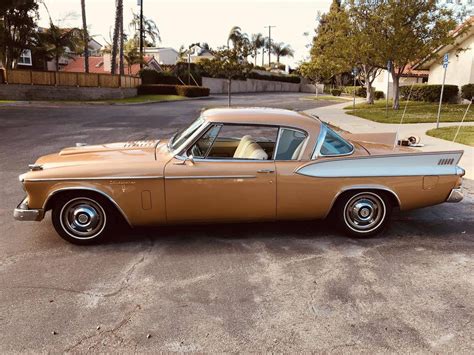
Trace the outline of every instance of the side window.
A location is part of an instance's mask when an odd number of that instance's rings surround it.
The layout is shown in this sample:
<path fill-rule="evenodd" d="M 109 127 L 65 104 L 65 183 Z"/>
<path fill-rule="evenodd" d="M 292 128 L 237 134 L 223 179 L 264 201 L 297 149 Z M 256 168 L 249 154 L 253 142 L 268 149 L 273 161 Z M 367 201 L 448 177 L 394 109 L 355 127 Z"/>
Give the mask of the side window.
<path fill-rule="evenodd" d="M 273 157 L 278 131 L 278 127 L 249 125 L 237 125 L 226 124 L 218 126 L 221 128 L 216 131 L 209 131 L 198 140 L 197 144 L 198 148 L 191 148 L 195 151 L 208 159 L 221 159 L 264 160 L 271 160 Z M 193 150 L 192 154 L 198 157 Z"/>
<path fill-rule="evenodd" d="M 208 129 L 198 140 L 191 148 L 187 153 L 191 155 L 196 158 L 204 158 L 208 155 L 209 151 L 221 128 L 221 125 L 214 125 Z"/>
<path fill-rule="evenodd" d="M 303 147 L 306 138 L 306 134 L 300 131 L 295 130 L 286 128 L 281 128 L 281 130 L 277 150 L 275 156 L 275 160 L 297 160 L 299 157 Z"/>
<path fill-rule="evenodd" d="M 324 156 L 350 154 L 353 150 L 352 145 L 347 142 L 335 132 L 328 128 L 327 127 L 327 132 L 320 150 L 320 154 Z"/>

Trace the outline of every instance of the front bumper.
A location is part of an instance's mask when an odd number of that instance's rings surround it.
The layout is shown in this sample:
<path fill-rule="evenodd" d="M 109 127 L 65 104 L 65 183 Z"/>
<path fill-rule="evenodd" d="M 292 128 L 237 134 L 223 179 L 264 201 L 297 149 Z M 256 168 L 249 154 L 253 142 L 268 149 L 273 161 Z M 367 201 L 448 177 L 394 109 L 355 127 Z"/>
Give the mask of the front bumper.
<path fill-rule="evenodd" d="M 463 194 L 462 189 L 460 186 L 459 188 L 455 188 L 451 190 L 451 192 L 448 197 L 446 201 L 447 202 L 453 203 L 460 202 L 463 198 Z"/>
<path fill-rule="evenodd" d="M 15 209 L 13 213 L 14 218 L 17 220 L 22 221 L 40 221 L 43 219 L 44 215 L 44 210 L 42 209 L 30 209 L 28 205 L 28 200 L 26 197 Z"/>

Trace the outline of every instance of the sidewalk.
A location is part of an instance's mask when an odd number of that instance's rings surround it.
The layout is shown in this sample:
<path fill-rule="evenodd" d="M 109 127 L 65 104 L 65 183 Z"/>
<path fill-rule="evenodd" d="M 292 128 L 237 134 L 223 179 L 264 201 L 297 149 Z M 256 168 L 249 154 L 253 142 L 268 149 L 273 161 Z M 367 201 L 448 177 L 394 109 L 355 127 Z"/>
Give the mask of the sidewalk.
<path fill-rule="evenodd" d="M 346 114 L 344 109 L 349 103 L 343 103 L 304 111 L 319 116 L 321 120 L 327 122 L 344 130 L 354 133 L 396 132 L 399 128 L 399 137 L 403 138 L 412 135 L 419 136 L 424 147 L 414 148 L 423 151 L 435 151 L 464 150 L 464 154 L 459 164 L 462 167 L 466 170 L 466 178 L 470 179 L 474 179 L 474 148 L 463 144 L 455 143 L 425 135 L 425 132 L 435 127 L 435 123 L 404 124 L 400 126 L 397 124 L 388 124 L 375 122 L 354 116 Z M 459 124 L 453 121 L 449 123 L 440 123 L 440 127 L 451 126 L 455 126 Z M 474 122 L 465 122 L 464 125 L 469 126 L 474 125 Z"/>

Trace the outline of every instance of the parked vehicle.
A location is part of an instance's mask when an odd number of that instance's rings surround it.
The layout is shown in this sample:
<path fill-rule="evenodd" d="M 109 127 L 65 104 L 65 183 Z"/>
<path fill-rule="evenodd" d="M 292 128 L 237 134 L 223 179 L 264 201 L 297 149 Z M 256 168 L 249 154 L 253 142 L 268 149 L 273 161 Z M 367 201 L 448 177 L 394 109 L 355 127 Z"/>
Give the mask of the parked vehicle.
<path fill-rule="evenodd" d="M 207 109 L 192 123 L 169 139 L 73 147 L 39 158 L 21 178 L 27 196 L 14 211 L 14 218 L 24 221 L 41 221 L 48 210 L 52 210 L 52 222 L 59 235 L 69 242 L 83 244 L 100 241 L 112 230 L 117 219 L 121 218 L 131 226 L 140 226 L 185 223 L 323 219 L 333 213 L 340 227 L 350 236 L 365 237 L 376 235 L 387 226 L 393 208 L 408 210 L 448 202 L 459 202 L 463 197 L 461 187 L 464 170 L 457 165 L 464 151 L 454 151 L 422 153 L 406 147 L 395 146 L 395 134 L 339 134 L 315 117 L 287 110 L 259 108 Z"/>

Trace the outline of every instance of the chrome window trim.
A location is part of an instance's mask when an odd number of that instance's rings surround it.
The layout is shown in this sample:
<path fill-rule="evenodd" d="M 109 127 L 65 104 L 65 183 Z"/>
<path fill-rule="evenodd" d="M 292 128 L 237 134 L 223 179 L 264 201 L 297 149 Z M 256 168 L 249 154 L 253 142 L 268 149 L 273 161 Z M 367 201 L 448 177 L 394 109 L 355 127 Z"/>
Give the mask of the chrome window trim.
<path fill-rule="evenodd" d="M 45 200 L 42 207 L 43 211 L 46 211 L 46 207 L 50 199 L 56 194 L 63 191 L 70 191 L 74 190 L 76 191 L 81 190 L 92 191 L 100 194 L 106 198 L 114 205 L 124 218 L 130 227 L 134 227 L 133 226 L 130 222 L 127 216 L 115 200 L 110 196 L 106 193 L 100 190 L 95 188 L 85 187 L 66 187 L 64 188 L 60 188 L 50 193 Z"/>
<path fill-rule="evenodd" d="M 116 176 L 118 177 L 110 176 L 104 177 L 79 177 L 57 178 L 33 178 L 23 180 L 26 182 L 33 182 L 56 181 L 81 181 L 102 180 L 132 180 L 155 179 L 162 179 L 164 176 Z"/>
<path fill-rule="evenodd" d="M 321 130 L 318 136 L 317 142 L 311 158 L 313 160 L 317 159 L 319 157 L 333 157 L 348 156 L 353 154 L 355 150 L 355 149 L 354 145 L 345 139 L 340 135 L 338 133 L 331 129 L 332 132 L 338 137 L 345 142 L 352 148 L 350 152 L 346 153 L 336 154 L 324 155 L 326 154 L 321 154 L 321 149 L 329 129 L 325 123 L 321 122 Z"/>
<path fill-rule="evenodd" d="M 185 151 L 187 150 L 186 147 L 188 147 L 189 143 L 193 141 L 197 136 L 200 137 L 202 133 L 211 123 L 204 118 L 205 117 L 199 116 L 203 118 L 203 124 L 180 146 L 177 149 L 169 151 L 173 154 L 182 154 L 184 150 Z"/>

